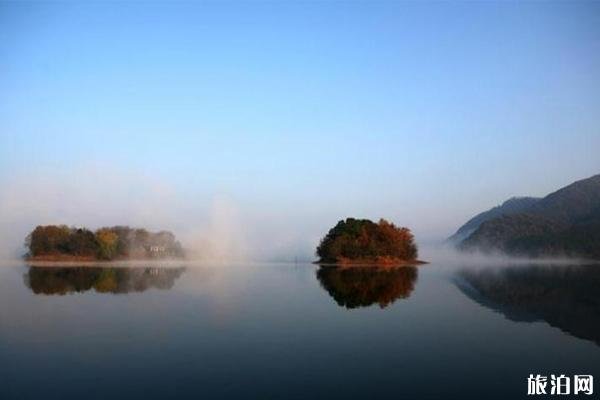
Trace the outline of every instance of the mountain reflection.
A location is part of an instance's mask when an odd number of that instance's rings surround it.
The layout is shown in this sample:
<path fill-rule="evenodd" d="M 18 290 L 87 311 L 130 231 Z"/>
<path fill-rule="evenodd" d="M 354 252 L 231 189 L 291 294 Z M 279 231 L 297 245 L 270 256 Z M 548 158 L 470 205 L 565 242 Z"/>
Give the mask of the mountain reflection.
<path fill-rule="evenodd" d="M 134 292 L 142 292 L 151 288 L 166 290 L 172 288 L 176 279 L 184 272 L 185 268 L 153 268 L 103 267 L 30 267 L 28 272 L 24 276 L 25 283 L 35 294 L 58 295 L 63 295 L 78 292 L 85 292 L 93 289 L 99 293 L 107 293 L 116 294 Z"/>
<path fill-rule="evenodd" d="M 530 322 L 542 320 L 573 336 L 593 341 L 600 346 L 600 297 L 597 292 L 600 287 L 600 265 L 574 266 L 561 266 L 553 265 L 545 266 L 535 265 L 486 270 L 462 270 L 455 281 L 461 291 L 474 301 L 503 314 L 510 320 Z"/>
<path fill-rule="evenodd" d="M 361 307 L 367 307 L 377 303 L 381 308 L 385 308 L 399 298 L 408 298 L 414 289 L 418 275 L 417 268 L 410 266 L 395 268 L 385 268 L 363 267 L 340 268 L 325 266 L 321 266 L 317 271 L 316 275 L 321 285 L 340 306 L 350 309 Z"/>

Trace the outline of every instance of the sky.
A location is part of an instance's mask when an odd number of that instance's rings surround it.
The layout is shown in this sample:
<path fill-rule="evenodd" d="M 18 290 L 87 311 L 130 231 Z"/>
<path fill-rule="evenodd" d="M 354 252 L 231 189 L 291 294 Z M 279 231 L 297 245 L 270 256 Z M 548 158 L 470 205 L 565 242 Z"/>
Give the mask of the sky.
<path fill-rule="evenodd" d="M 544 195 L 574 181 L 600 172 L 600 2 L 154 2 L 0 2 L 0 238 L 11 248 L 21 246 L 24 235 L 38 224 L 57 223 L 94 227 L 123 224 L 173 230 L 185 243 L 215 257 L 237 256 L 255 258 L 310 257 L 319 238 L 338 220 L 347 217 L 378 219 L 382 217 L 412 229 L 419 244 L 447 238 L 470 217 L 513 196 Z"/>

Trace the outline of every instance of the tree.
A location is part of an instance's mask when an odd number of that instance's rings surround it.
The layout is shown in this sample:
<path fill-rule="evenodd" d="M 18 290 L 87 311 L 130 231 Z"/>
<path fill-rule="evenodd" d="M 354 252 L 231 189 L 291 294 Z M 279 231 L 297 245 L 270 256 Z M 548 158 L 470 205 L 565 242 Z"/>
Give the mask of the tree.
<path fill-rule="evenodd" d="M 107 228 L 103 228 L 96 232 L 96 239 L 98 243 L 99 249 L 99 258 L 109 260 L 113 258 L 117 253 L 118 245 L 118 241 L 119 237 L 116 233 Z"/>
<path fill-rule="evenodd" d="M 94 233 L 87 229 L 83 228 L 79 228 L 77 229 L 71 228 L 67 242 L 66 253 L 73 255 L 91 257 L 95 257 L 100 249 Z"/>
<path fill-rule="evenodd" d="M 70 233 L 70 229 L 64 225 L 59 226 L 53 225 L 49 225 L 47 226 L 38 226 L 30 233 L 26 239 L 26 244 L 29 248 L 30 255 L 35 256 L 59 253 L 64 253 L 68 252 L 68 244 Z"/>

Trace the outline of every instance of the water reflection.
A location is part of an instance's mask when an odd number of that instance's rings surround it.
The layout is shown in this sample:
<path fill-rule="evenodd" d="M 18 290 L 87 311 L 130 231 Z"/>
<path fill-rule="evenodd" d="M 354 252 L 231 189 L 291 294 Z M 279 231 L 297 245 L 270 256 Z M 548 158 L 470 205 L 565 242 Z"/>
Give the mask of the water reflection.
<path fill-rule="evenodd" d="M 572 266 L 562 266 L 552 265 L 544 266 L 537 265 L 533 266 L 518 266 L 499 269 L 471 270 L 467 269 L 460 271 L 455 282 L 461 291 L 474 301 L 503 314 L 510 320 L 530 322 L 542 320 L 575 337 L 591 340 L 600 345 L 600 298 L 598 290 L 600 289 L 600 265 Z"/>
<path fill-rule="evenodd" d="M 380 308 L 384 308 L 401 298 L 408 298 L 414 289 L 418 274 L 416 267 L 409 266 L 397 268 L 385 268 L 363 267 L 341 268 L 322 266 L 315 272 L 321 285 L 340 306 L 350 309 L 378 304 Z"/>
<path fill-rule="evenodd" d="M 114 294 L 134 292 L 142 292 L 151 288 L 166 290 L 172 288 L 176 279 L 184 272 L 185 268 L 166 268 L 154 267 L 150 268 L 132 267 L 30 267 L 28 272 L 24 276 L 25 285 L 31 289 L 35 294 L 58 295 L 63 295 L 78 292 L 85 292 L 93 289 L 99 293 L 109 293 Z"/>

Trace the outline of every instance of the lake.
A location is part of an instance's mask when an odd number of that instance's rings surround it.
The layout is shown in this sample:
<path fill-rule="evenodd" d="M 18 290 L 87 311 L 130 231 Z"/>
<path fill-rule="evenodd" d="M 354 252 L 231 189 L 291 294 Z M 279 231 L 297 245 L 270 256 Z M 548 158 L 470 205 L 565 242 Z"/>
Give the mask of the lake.
<path fill-rule="evenodd" d="M 600 372 L 600 265 L 513 264 L 480 266 L 438 261 L 428 265 L 394 270 L 333 269 L 307 264 L 250 263 L 240 264 L 162 266 L 156 263 L 132 268 L 43 268 L 14 263 L 0 268 L 0 399 L 162 399 L 166 398 L 249 399 L 450 398 L 526 398 L 528 374 L 592 374 L 598 381 Z"/>

